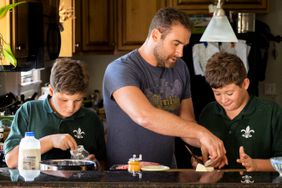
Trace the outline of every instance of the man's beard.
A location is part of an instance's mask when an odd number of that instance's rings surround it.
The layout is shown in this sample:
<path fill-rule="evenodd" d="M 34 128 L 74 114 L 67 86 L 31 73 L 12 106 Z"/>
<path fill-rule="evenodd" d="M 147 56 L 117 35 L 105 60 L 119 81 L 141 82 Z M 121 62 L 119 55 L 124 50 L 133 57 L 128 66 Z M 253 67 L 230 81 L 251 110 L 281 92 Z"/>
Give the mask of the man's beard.
<path fill-rule="evenodd" d="M 157 67 L 161 67 L 165 68 L 165 59 L 164 58 L 160 56 L 160 50 L 159 52 L 160 47 L 158 46 L 154 48 L 154 55 L 157 62 Z"/>
<path fill-rule="evenodd" d="M 176 62 L 173 64 L 169 62 L 170 57 L 169 59 L 168 56 L 162 55 L 163 53 L 162 54 L 163 49 L 160 43 L 154 48 L 154 53 L 153 53 L 157 62 L 157 67 L 166 68 L 173 68 L 175 66 Z"/>

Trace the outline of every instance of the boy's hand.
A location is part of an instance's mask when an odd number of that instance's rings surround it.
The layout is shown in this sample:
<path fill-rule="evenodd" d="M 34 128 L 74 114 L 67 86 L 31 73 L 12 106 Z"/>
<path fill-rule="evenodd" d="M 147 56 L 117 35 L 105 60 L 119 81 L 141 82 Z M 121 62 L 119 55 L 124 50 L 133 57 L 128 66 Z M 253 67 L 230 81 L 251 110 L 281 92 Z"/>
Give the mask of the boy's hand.
<path fill-rule="evenodd" d="M 88 155 L 85 159 L 86 160 L 96 161 L 97 160 L 94 154 L 92 154 Z"/>
<path fill-rule="evenodd" d="M 237 159 L 237 162 L 243 164 L 241 165 L 245 167 L 247 171 L 256 171 L 257 167 L 257 165 L 253 159 L 245 153 L 243 146 L 240 146 L 239 151 L 240 159 Z"/>
<path fill-rule="evenodd" d="M 51 136 L 51 138 L 52 144 L 54 148 L 58 148 L 64 150 L 70 149 L 72 150 L 76 149 L 77 145 L 77 144 L 75 140 L 71 135 L 67 134 L 55 134 Z"/>

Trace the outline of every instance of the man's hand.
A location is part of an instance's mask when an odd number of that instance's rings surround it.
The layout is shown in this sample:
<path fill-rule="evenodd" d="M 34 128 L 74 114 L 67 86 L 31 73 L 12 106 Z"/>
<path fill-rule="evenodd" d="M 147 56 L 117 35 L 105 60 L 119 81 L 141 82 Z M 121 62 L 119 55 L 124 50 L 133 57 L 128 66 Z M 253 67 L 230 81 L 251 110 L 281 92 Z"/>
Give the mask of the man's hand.
<path fill-rule="evenodd" d="M 248 155 L 245 152 L 243 146 L 240 146 L 239 151 L 240 159 L 237 159 L 237 162 L 242 164 L 242 166 L 244 166 L 248 172 L 251 171 L 256 171 L 257 169 L 257 165 L 253 159 Z"/>
<path fill-rule="evenodd" d="M 58 148 L 64 150 L 70 149 L 72 150 L 76 149 L 77 145 L 76 141 L 75 140 L 71 135 L 67 134 L 53 134 L 55 135 L 51 135 L 51 139 L 53 148 Z"/>
<path fill-rule="evenodd" d="M 206 131 L 205 133 L 204 131 L 202 136 L 201 134 L 200 140 L 201 148 L 203 159 L 204 163 L 205 162 L 210 159 L 211 161 L 209 166 L 211 166 L 221 168 L 227 164 L 228 164 L 228 161 L 226 155 L 225 156 L 226 152 L 223 142 L 217 137 L 210 133 L 211 132 Z"/>

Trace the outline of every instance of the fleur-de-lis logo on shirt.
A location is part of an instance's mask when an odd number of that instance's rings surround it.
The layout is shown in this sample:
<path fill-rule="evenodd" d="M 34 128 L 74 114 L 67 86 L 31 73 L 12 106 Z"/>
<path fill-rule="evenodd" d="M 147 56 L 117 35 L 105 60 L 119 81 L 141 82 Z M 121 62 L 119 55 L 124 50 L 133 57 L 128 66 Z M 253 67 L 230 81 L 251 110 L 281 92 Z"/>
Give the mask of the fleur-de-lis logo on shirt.
<path fill-rule="evenodd" d="M 78 130 L 73 130 L 74 136 L 79 139 L 83 138 L 83 135 L 86 133 L 82 131 L 81 128 L 76 129 Z"/>
<path fill-rule="evenodd" d="M 255 131 L 250 129 L 250 126 L 247 126 L 246 129 L 242 129 L 241 132 L 245 133 L 241 135 L 244 136 L 242 137 L 248 138 L 252 137 L 252 133 L 255 133 Z"/>
<path fill-rule="evenodd" d="M 252 176 L 246 175 L 242 176 L 241 184 L 242 183 L 247 183 L 245 184 L 254 183 L 254 180 L 252 180 Z"/>

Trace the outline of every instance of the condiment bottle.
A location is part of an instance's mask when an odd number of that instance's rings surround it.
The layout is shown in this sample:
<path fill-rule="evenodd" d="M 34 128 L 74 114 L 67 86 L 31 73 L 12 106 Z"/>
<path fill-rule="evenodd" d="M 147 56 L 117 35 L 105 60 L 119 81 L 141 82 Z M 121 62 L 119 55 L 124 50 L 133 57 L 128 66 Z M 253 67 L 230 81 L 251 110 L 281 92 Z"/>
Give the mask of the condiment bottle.
<path fill-rule="evenodd" d="M 2 161 L 2 159 L 4 155 L 3 152 L 4 138 L 4 126 L 3 128 L 2 123 L 0 123 L 0 148 L 1 154 L 0 152 L 1 159 L 0 164 Z"/>
<path fill-rule="evenodd" d="M 0 127 L 0 150 L 2 151 L 3 150 L 4 136 L 4 128 L 1 124 Z"/>
<path fill-rule="evenodd" d="M 141 153 L 137 159 L 135 153 L 132 158 L 129 159 L 128 164 L 128 171 L 131 172 L 139 172 L 141 169 L 141 165 L 140 163 L 142 159 L 142 157 Z"/>
<path fill-rule="evenodd" d="M 4 130 L 5 132 L 4 125 L 2 123 L 2 121 L 0 121 L 0 144 L 3 144 L 4 142 Z M 2 147 L 1 150 L 3 149 Z"/>

